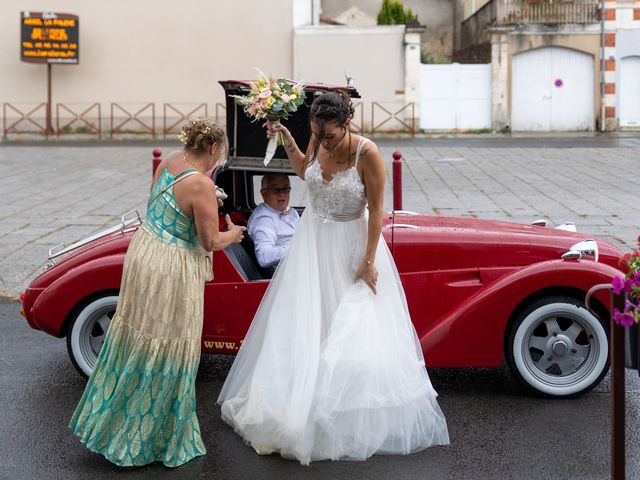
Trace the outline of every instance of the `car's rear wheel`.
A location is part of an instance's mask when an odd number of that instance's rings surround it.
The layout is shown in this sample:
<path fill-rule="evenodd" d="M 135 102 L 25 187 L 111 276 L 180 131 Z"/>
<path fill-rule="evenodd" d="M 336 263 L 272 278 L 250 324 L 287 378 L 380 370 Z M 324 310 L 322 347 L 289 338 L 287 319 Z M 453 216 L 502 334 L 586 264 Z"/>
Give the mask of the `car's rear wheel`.
<path fill-rule="evenodd" d="M 78 372 L 86 378 L 91 375 L 105 338 L 106 333 L 117 306 L 118 296 L 110 295 L 94 299 L 80 309 L 70 325 L 67 336 L 67 347 L 71 360 Z"/>
<path fill-rule="evenodd" d="M 556 398 L 574 397 L 585 393 L 597 385 L 607 373 L 609 365 L 607 332 L 602 322 L 588 310 L 583 302 L 569 297 L 547 297 L 533 303 L 518 316 L 510 329 L 505 349 L 507 363 L 515 377 L 531 390 L 544 396 Z"/>

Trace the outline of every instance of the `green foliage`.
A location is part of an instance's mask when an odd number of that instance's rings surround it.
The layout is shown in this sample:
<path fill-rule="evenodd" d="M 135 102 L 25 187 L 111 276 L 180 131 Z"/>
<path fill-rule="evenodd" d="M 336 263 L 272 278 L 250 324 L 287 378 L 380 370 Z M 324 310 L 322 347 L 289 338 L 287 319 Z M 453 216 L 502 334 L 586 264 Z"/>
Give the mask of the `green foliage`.
<path fill-rule="evenodd" d="M 447 64 L 451 63 L 450 58 L 435 54 L 428 53 L 424 47 L 421 47 L 420 56 L 422 64 Z"/>
<path fill-rule="evenodd" d="M 383 0 L 383 3 L 377 17 L 377 21 L 378 25 L 398 25 L 405 24 L 410 20 L 417 20 L 417 15 L 413 13 L 411 9 L 405 9 L 403 4 L 397 0 Z"/>

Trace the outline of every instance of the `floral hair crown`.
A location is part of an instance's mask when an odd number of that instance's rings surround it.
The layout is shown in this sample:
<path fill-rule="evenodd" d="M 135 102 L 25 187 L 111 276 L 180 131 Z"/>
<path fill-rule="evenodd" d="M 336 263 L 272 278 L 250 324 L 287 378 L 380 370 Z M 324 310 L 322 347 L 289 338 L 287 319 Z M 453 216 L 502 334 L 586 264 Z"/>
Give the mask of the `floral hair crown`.
<path fill-rule="evenodd" d="M 188 136 L 187 131 L 186 133 L 184 129 L 178 134 L 178 137 L 181 143 L 186 145 L 188 141 Z M 205 126 L 202 130 L 201 133 L 204 135 L 208 135 L 214 133 L 214 129 L 213 126 L 205 124 Z"/>

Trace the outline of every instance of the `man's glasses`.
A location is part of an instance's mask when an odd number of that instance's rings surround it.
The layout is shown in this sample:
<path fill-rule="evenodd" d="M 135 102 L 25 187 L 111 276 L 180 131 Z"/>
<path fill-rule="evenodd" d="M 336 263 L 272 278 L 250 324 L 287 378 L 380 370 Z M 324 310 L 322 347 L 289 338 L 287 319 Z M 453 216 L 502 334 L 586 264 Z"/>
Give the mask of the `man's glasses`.
<path fill-rule="evenodd" d="M 291 190 L 291 187 L 268 187 L 267 190 L 272 193 L 277 195 L 282 193 L 285 194 L 289 194 Z"/>

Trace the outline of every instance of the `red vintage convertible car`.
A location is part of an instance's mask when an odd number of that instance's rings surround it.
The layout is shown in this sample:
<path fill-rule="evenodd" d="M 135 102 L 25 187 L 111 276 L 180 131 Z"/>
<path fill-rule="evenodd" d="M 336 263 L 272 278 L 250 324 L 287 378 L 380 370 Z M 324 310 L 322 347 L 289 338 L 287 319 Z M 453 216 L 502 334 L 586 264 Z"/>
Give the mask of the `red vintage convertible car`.
<path fill-rule="evenodd" d="M 516 378 L 533 391 L 549 397 L 572 397 L 586 392 L 599 383 L 608 370 L 608 303 L 606 295 L 595 296 L 590 312 L 584 305 L 585 294 L 592 285 L 609 282 L 619 272 L 618 263 L 621 252 L 612 244 L 564 229 L 487 220 L 426 215 L 393 210 L 387 214 L 382 233 L 394 256 L 406 293 L 410 312 L 429 367 L 496 367 L 506 361 Z M 72 363 L 86 377 L 92 370 L 117 303 L 125 252 L 132 236 L 140 224 L 139 215 L 124 216 L 121 224 L 70 246 L 63 245 L 50 251 L 51 265 L 29 285 L 23 297 L 23 311 L 30 326 L 58 337 L 66 337 Z M 203 352 L 233 355 L 239 348 L 270 279 L 257 267 L 251 246 L 239 244 L 213 254 L 214 280 L 206 284 L 202 344 Z M 267 141 L 262 126 L 251 122 L 229 97 L 247 90 L 247 82 L 220 82 L 227 93 L 227 122 L 230 145 L 229 160 L 212 174 L 213 180 L 229 194 L 221 213 L 232 213 L 236 219 L 246 219 L 260 201 L 259 182 L 265 170 L 293 173 L 283 152 L 279 152 L 266 170 L 261 164 Z M 307 105 L 287 121 L 292 133 L 302 141 L 308 138 L 308 107 L 314 94 L 334 87 L 315 85 L 307 88 Z M 291 199 L 302 213 L 304 206 Z"/>

